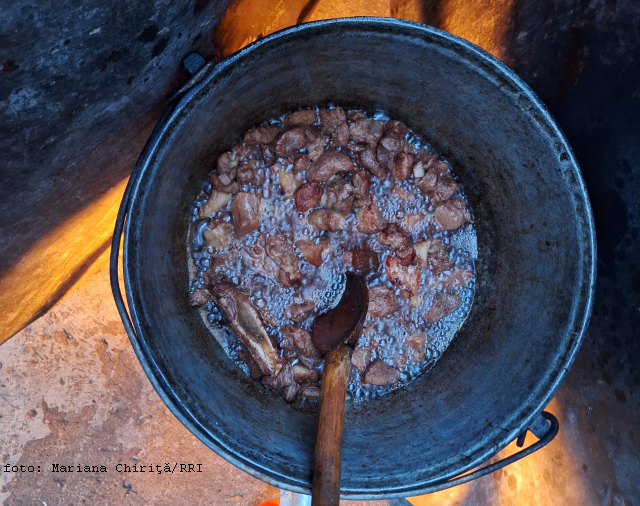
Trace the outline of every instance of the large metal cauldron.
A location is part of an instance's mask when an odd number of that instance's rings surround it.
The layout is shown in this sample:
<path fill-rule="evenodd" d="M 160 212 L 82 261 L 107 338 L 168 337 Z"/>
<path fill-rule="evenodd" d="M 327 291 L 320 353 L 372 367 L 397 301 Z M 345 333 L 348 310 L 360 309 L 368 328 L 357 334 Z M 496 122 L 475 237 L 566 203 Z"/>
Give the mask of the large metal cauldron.
<path fill-rule="evenodd" d="M 578 350 L 588 320 L 594 284 L 595 248 L 591 211 L 583 182 L 570 147 L 546 110 L 529 88 L 502 64 L 473 45 L 441 31 L 408 22 L 386 19 L 361 18 L 318 22 L 289 29 L 260 40 L 215 67 L 201 71 L 182 98 L 173 102 L 157 127 L 134 171 L 121 209 L 119 225 L 124 218 L 124 276 L 133 329 L 119 304 L 134 348 L 151 382 L 170 409 L 206 445 L 245 471 L 282 488 L 305 492 L 310 488 L 317 413 L 317 406 L 290 404 L 244 376 L 212 338 L 195 309 L 189 308 L 186 241 L 189 209 L 216 158 L 254 124 L 296 108 L 329 104 L 381 110 L 411 126 L 450 161 L 464 186 L 475 214 L 479 248 L 477 294 L 469 319 L 435 367 L 418 380 L 379 399 L 347 407 L 344 432 L 342 496 L 360 498 L 418 495 L 435 489 L 434 483 L 483 463 L 528 427 L 555 393 Z M 114 245 L 115 261 L 121 228 L 117 227 Z"/>

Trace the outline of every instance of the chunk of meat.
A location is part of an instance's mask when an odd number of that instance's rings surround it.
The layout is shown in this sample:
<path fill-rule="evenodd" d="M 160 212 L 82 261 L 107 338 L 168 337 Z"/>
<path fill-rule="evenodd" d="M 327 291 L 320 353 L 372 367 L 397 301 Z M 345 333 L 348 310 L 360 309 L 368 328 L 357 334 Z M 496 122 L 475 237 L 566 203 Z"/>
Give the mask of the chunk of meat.
<path fill-rule="evenodd" d="M 305 127 L 305 135 L 307 143 L 307 153 L 311 161 L 314 162 L 319 159 L 324 152 L 324 149 L 329 142 L 330 137 L 321 133 L 315 127 Z"/>
<path fill-rule="evenodd" d="M 308 385 L 302 390 L 298 393 L 298 397 L 301 397 L 308 400 L 319 400 L 321 391 L 319 387 L 315 385 Z"/>
<path fill-rule="evenodd" d="M 426 336 L 422 332 L 417 334 L 414 334 L 406 338 L 404 343 L 403 350 L 409 360 L 415 363 L 419 363 L 426 358 Z"/>
<path fill-rule="evenodd" d="M 231 152 L 227 152 L 219 155 L 216 166 L 218 177 L 221 184 L 226 185 L 230 185 L 236 176 L 237 166 L 237 156 Z"/>
<path fill-rule="evenodd" d="M 368 207 L 371 203 L 370 189 L 371 185 L 371 176 L 369 172 L 365 170 L 357 170 L 352 177 L 355 198 L 354 207 L 359 208 Z"/>
<path fill-rule="evenodd" d="M 194 307 L 199 307 L 204 305 L 211 300 L 211 296 L 206 290 L 206 289 L 202 287 L 194 290 L 189 296 L 190 305 Z"/>
<path fill-rule="evenodd" d="M 414 266 L 402 266 L 401 262 L 397 257 L 387 256 L 385 260 L 385 264 L 389 281 L 394 284 L 404 287 L 413 296 L 417 295 L 420 286 L 421 276 L 420 269 Z"/>
<path fill-rule="evenodd" d="M 411 293 L 407 290 L 403 288 L 399 290 L 399 297 L 404 300 L 409 301 L 411 300 Z"/>
<path fill-rule="evenodd" d="M 270 168 L 270 173 L 273 174 L 279 174 L 280 171 L 285 169 L 283 163 L 278 161 L 279 162 L 274 163 Z"/>
<path fill-rule="evenodd" d="M 219 191 L 227 193 L 235 193 L 239 188 L 239 184 L 246 184 L 250 182 L 254 184 L 262 184 L 264 181 L 264 163 L 260 146 L 254 144 L 246 146 L 237 143 L 232 150 L 219 156 L 217 163 L 217 172 L 211 175 L 210 180 L 213 186 Z"/>
<path fill-rule="evenodd" d="M 319 378 L 318 373 L 314 370 L 300 364 L 295 364 L 293 367 L 293 372 L 294 380 L 299 383 L 316 383 Z"/>
<path fill-rule="evenodd" d="M 246 265 L 275 281 L 278 281 L 279 269 L 273 260 L 267 255 L 266 248 L 266 235 L 261 233 L 256 242 L 253 246 L 245 246 L 242 250 L 242 254 L 244 262 Z"/>
<path fill-rule="evenodd" d="M 264 184 L 266 177 L 266 168 L 263 160 L 248 160 L 240 163 L 237 170 L 236 179 L 241 184 L 252 184 L 257 186 L 261 186 Z"/>
<path fill-rule="evenodd" d="M 438 274 L 445 271 L 451 270 L 455 264 L 450 258 L 448 252 L 440 239 L 433 239 L 431 242 L 428 252 L 429 254 L 427 263 L 433 273 Z"/>
<path fill-rule="evenodd" d="M 333 149 L 329 149 L 322 154 L 319 158 L 310 165 L 306 175 L 308 181 L 318 183 L 327 181 L 331 176 L 340 172 L 347 172 L 354 169 L 354 165 L 350 158 L 346 155 Z"/>
<path fill-rule="evenodd" d="M 243 236 L 259 229 L 261 213 L 260 211 L 261 197 L 258 193 L 240 192 L 234 196 L 231 206 L 231 214 L 233 218 L 234 229 L 237 236 Z"/>
<path fill-rule="evenodd" d="M 437 177 L 437 172 L 434 165 L 437 163 L 437 156 L 433 155 L 427 150 L 418 150 L 415 154 L 414 160 L 413 173 L 415 183 L 418 184 L 422 178 L 426 175 L 427 170 L 433 167 L 431 179 L 424 181 L 423 184 L 435 184 L 435 177 Z"/>
<path fill-rule="evenodd" d="M 304 125 L 312 125 L 316 122 L 317 118 L 315 110 L 310 109 L 306 110 L 302 110 L 287 114 L 284 118 L 283 122 L 285 127 L 297 126 Z"/>
<path fill-rule="evenodd" d="M 414 147 L 405 139 L 404 141 L 403 148 L 403 153 L 414 155 L 415 155 L 416 151 Z"/>
<path fill-rule="evenodd" d="M 260 144 L 264 162 L 266 167 L 270 167 L 277 161 L 277 157 L 273 150 L 273 143 L 271 144 Z"/>
<path fill-rule="evenodd" d="M 429 249 L 430 251 L 432 241 L 430 239 L 426 239 L 415 243 L 413 246 L 415 253 L 414 263 L 419 267 L 426 268 L 428 265 Z"/>
<path fill-rule="evenodd" d="M 322 360 L 322 355 L 315 347 L 312 341 L 311 334 L 305 330 L 290 324 L 285 324 L 280 327 L 280 329 L 282 336 L 293 341 L 296 349 L 303 364 L 310 368 L 317 366 Z"/>
<path fill-rule="evenodd" d="M 312 301 L 305 301 L 299 304 L 293 303 L 287 307 L 285 313 L 285 317 L 297 323 L 301 323 L 307 319 L 311 316 L 315 309 L 315 303 Z"/>
<path fill-rule="evenodd" d="M 348 125 L 346 121 L 338 124 L 335 130 L 332 134 L 332 141 L 336 147 L 346 147 L 348 143 L 349 139 L 349 129 Z"/>
<path fill-rule="evenodd" d="M 396 120 L 389 120 L 384 123 L 383 132 L 383 136 L 388 136 L 397 139 L 403 139 L 409 131 L 408 127 L 402 123 Z"/>
<path fill-rule="evenodd" d="M 291 385 L 294 381 L 292 368 L 290 364 L 285 362 L 281 370 L 275 377 L 269 376 L 262 378 L 262 382 L 265 387 L 275 390 L 279 390 L 284 387 Z"/>
<path fill-rule="evenodd" d="M 298 261 L 293 248 L 293 243 L 290 238 L 282 234 L 276 234 L 266 238 L 266 250 L 267 254 L 279 268 L 278 279 L 283 286 L 288 287 L 298 283 L 302 280 L 302 275 L 299 269 Z"/>
<path fill-rule="evenodd" d="M 213 220 L 203 232 L 204 242 L 209 246 L 215 249 L 218 248 L 225 248 L 229 246 L 229 239 L 233 229 L 233 225 L 220 219 Z"/>
<path fill-rule="evenodd" d="M 338 212 L 344 216 L 348 216 L 352 211 L 355 198 L 355 188 L 350 184 L 340 175 L 334 175 L 329 178 L 326 183 L 324 189 L 324 193 L 321 200 L 321 205 L 326 209 Z"/>
<path fill-rule="evenodd" d="M 385 179 L 387 174 L 384 168 L 378 163 L 374 149 L 368 147 L 367 149 L 359 153 L 360 164 L 367 169 L 376 177 L 381 180 Z"/>
<path fill-rule="evenodd" d="M 258 380 L 264 377 L 269 378 L 271 376 L 264 376 L 257 363 L 253 359 L 251 355 L 242 344 L 239 344 L 236 351 L 238 360 L 246 363 L 249 369 L 251 379 Z"/>
<path fill-rule="evenodd" d="M 371 234 L 381 232 L 386 227 L 387 223 L 375 202 L 372 201 L 371 205 L 365 208 L 358 209 L 356 213 L 358 221 L 357 229 L 362 233 Z"/>
<path fill-rule="evenodd" d="M 333 133 L 338 125 L 344 122 L 346 122 L 347 118 L 343 108 L 337 107 L 333 109 L 319 109 L 320 124 L 323 130 L 324 131 L 328 131 L 328 133 Z"/>
<path fill-rule="evenodd" d="M 307 154 L 299 154 L 295 156 L 292 169 L 295 174 L 305 171 L 309 166 L 311 162 Z"/>
<path fill-rule="evenodd" d="M 352 353 L 351 360 L 351 364 L 354 368 L 354 369 L 360 373 L 363 373 L 371 360 L 371 350 L 368 348 L 360 347 L 356 347 Z"/>
<path fill-rule="evenodd" d="M 358 118 L 349 125 L 349 133 L 352 140 L 357 143 L 366 143 L 371 149 L 375 149 L 379 141 L 382 136 L 384 127 L 382 122 L 365 118 Z"/>
<path fill-rule="evenodd" d="M 443 174 L 439 176 L 432 196 L 431 201 L 435 203 L 449 199 L 457 190 L 458 184 L 454 179 L 452 175 L 448 172 L 444 172 Z"/>
<path fill-rule="evenodd" d="M 414 164 L 412 168 L 412 172 L 414 177 L 414 181 L 417 182 L 424 177 L 425 173 L 424 163 L 419 160 L 414 163 Z"/>
<path fill-rule="evenodd" d="M 392 195 L 405 202 L 413 202 L 416 198 L 413 193 L 399 186 L 395 185 L 391 189 Z"/>
<path fill-rule="evenodd" d="M 321 185 L 317 183 L 304 183 L 294 192 L 294 199 L 297 210 L 301 212 L 305 212 L 316 207 L 320 204 L 323 194 L 323 189 Z"/>
<path fill-rule="evenodd" d="M 345 252 L 343 258 L 346 263 L 350 265 L 355 273 L 363 276 L 378 270 L 380 264 L 379 261 L 378 253 L 367 250 L 358 249 Z"/>
<path fill-rule="evenodd" d="M 461 305 L 461 297 L 456 293 L 437 292 L 431 305 L 424 315 L 425 320 L 430 323 L 433 324 L 450 314 Z"/>
<path fill-rule="evenodd" d="M 336 231 L 343 230 L 346 226 L 346 221 L 344 216 L 337 212 L 324 209 L 318 209 L 310 213 L 308 217 L 308 221 L 317 231 Z"/>
<path fill-rule="evenodd" d="M 275 317 L 268 309 L 264 308 L 257 307 L 256 309 L 258 312 L 263 322 L 268 326 L 273 327 L 277 327 L 278 323 Z"/>
<path fill-rule="evenodd" d="M 415 177 L 415 184 L 423 194 L 427 195 L 430 199 L 433 198 L 433 194 L 438 178 L 438 176 L 434 159 L 425 165 L 420 161 L 414 165 L 414 174 L 424 174 L 419 177 Z"/>
<path fill-rule="evenodd" d="M 399 227 L 395 224 L 391 224 L 386 227 L 383 232 L 377 234 L 376 238 L 380 244 L 387 246 L 395 250 L 403 249 L 408 248 L 409 244 L 407 239 L 400 231 Z"/>
<path fill-rule="evenodd" d="M 232 195 L 218 191 L 212 188 L 207 200 L 199 209 L 199 216 L 202 218 L 208 218 L 214 214 L 225 208 L 231 199 Z"/>
<path fill-rule="evenodd" d="M 347 145 L 349 138 L 349 128 L 346 121 L 346 115 L 342 108 L 337 107 L 333 109 L 321 109 L 319 112 L 321 128 L 323 133 L 330 135 L 335 146 L 340 147 L 344 147 Z"/>
<path fill-rule="evenodd" d="M 403 353 L 399 353 L 392 356 L 391 359 L 393 366 L 399 369 L 405 368 L 407 364 L 408 360 L 407 356 Z"/>
<path fill-rule="evenodd" d="M 299 249 L 307 262 L 316 267 L 320 267 L 322 265 L 323 261 L 322 255 L 328 244 L 324 243 L 316 244 L 315 242 L 308 240 L 299 240 L 295 242 L 295 246 Z"/>
<path fill-rule="evenodd" d="M 434 220 L 440 229 L 449 231 L 458 229 L 466 222 L 471 222 L 471 218 L 470 215 L 466 209 L 466 205 L 463 199 L 453 198 L 438 205 L 434 214 Z"/>
<path fill-rule="evenodd" d="M 449 275 L 444 277 L 442 280 L 438 280 L 444 289 L 451 291 L 456 288 L 466 286 L 473 277 L 473 272 L 469 270 L 463 268 L 455 267 L 450 271 Z"/>
<path fill-rule="evenodd" d="M 347 144 L 346 149 L 347 154 L 353 159 L 356 160 L 361 152 L 371 148 L 368 148 L 367 144 L 351 142 Z"/>
<path fill-rule="evenodd" d="M 368 314 L 375 318 L 383 318 L 396 312 L 400 307 L 394 292 L 391 288 L 384 286 L 380 286 L 369 289 L 369 299 Z"/>
<path fill-rule="evenodd" d="M 458 187 L 458 183 L 454 179 L 452 175 L 448 171 L 448 165 L 444 162 L 435 162 L 425 167 L 426 173 L 420 180 L 416 182 L 416 185 L 425 196 L 429 197 L 430 204 L 436 205 L 440 202 L 449 199 L 456 191 Z"/>
<path fill-rule="evenodd" d="M 400 379 L 400 372 L 395 368 L 387 364 L 377 357 L 367 366 L 362 379 L 364 383 L 380 386 L 392 385 L 398 383 Z"/>
<path fill-rule="evenodd" d="M 262 154 L 259 144 L 249 144 L 245 145 L 241 144 L 236 144 L 231 151 L 231 155 L 233 159 L 237 160 L 238 163 L 245 162 L 251 160 L 261 160 Z"/>
<path fill-rule="evenodd" d="M 400 249 L 396 252 L 396 256 L 401 259 L 401 265 L 406 266 L 410 265 L 413 261 L 416 255 L 416 251 L 415 251 L 414 247 L 410 246 L 409 247 Z"/>
<path fill-rule="evenodd" d="M 295 193 L 300 185 L 302 184 L 302 180 L 292 172 L 284 170 L 280 170 L 278 174 L 279 182 L 282 193 L 285 197 L 290 198 L 294 198 Z"/>
<path fill-rule="evenodd" d="M 231 282 L 224 279 L 210 285 L 210 290 L 220 311 L 248 353 L 264 375 L 276 377 L 284 365 L 275 347 L 265 329 L 260 317 L 247 296 L 243 293 Z"/>
<path fill-rule="evenodd" d="M 294 376 L 293 369 L 290 364 L 285 363 L 278 375 L 275 378 L 271 377 L 263 377 L 262 380 L 263 385 L 268 388 L 279 391 L 286 401 L 290 402 L 294 400 L 300 389 L 300 385 L 295 381 Z"/>
<path fill-rule="evenodd" d="M 307 146 L 307 143 L 305 133 L 305 129 L 301 127 L 297 127 L 283 132 L 277 139 L 274 151 L 279 157 L 285 158 L 294 155 Z"/>
<path fill-rule="evenodd" d="M 400 227 L 405 234 L 410 235 L 417 233 L 422 227 L 421 226 L 425 217 L 424 213 L 409 213 L 401 220 Z"/>
<path fill-rule="evenodd" d="M 297 396 L 301 389 L 301 385 L 294 381 L 293 383 L 279 390 L 284 399 L 288 402 L 292 402 Z"/>
<path fill-rule="evenodd" d="M 281 338 L 278 345 L 282 350 L 288 351 L 292 351 L 296 352 L 296 357 L 297 355 L 296 349 L 295 347 L 295 343 L 291 334 L 287 334 L 285 337 L 285 335 L 281 333 Z"/>
<path fill-rule="evenodd" d="M 255 144 L 268 144 L 274 141 L 280 130 L 280 125 L 270 124 L 272 125 L 259 126 L 248 131 L 245 135 L 243 140 L 246 145 Z"/>
<path fill-rule="evenodd" d="M 416 164 L 418 161 L 422 162 L 426 168 L 438 161 L 438 157 L 433 153 L 432 153 L 427 149 L 419 149 L 415 154 Z"/>
<path fill-rule="evenodd" d="M 380 141 L 377 148 L 376 155 L 377 160 L 380 164 L 387 172 L 392 170 L 396 156 L 400 154 L 403 148 L 403 141 L 392 137 L 383 137 Z"/>
<path fill-rule="evenodd" d="M 209 181 L 216 190 L 223 193 L 231 194 L 235 194 L 240 190 L 240 186 L 238 182 L 234 180 L 229 184 L 224 184 L 220 179 L 217 172 L 212 172 L 210 176 Z"/>
<path fill-rule="evenodd" d="M 391 173 L 391 177 L 398 181 L 404 181 L 409 178 L 412 172 L 413 162 L 413 154 L 399 153 L 396 157 L 393 163 L 393 167 Z"/>
<path fill-rule="evenodd" d="M 211 255 L 209 258 L 209 269 L 202 274 L 206 282 L 209 283 L 208 276 L 215 276 L 219 275 L 215 273 L 215 267 L 221 267 L 229 261 L 229 253 L 221 255 Z"/>

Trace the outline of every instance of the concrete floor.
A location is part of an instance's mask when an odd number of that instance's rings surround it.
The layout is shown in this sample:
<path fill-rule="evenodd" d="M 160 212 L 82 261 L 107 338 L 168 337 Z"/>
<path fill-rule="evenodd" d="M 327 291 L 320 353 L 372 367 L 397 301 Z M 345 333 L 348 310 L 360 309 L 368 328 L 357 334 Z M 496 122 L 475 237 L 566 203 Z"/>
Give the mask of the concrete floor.
<path fill-rule="evenodd" d="M 0 501 L 5 505 L 106 505 L 115 504 L 228 505 L 257 505 L 279 495 L 279 490 L 253 478 L 223 460 L 192 436 L 165 407 L 142 371 L 123 328 L 112 299 L 108 280 L 107 251 L 67 296 L 46 314 L 0 347 L 0 433 L 4 436 L 0 444 L 1 464 L 34 466 L 35 472 L 0 472 Z M 117 473 L 114 468 L 120 463 L 130 465 L 178 465 L 175 473 Z M 52 473 L 52 464 L 106 466 L 107 473 Z M 180 464 L 201 464 L 201 473 L 179 473 Z M 368 503 L 372 506 L 388 506 L 388 500 Z"/>
<path fill-rule="evenodd" d="M 0 498 L 5 506 L 30 505 L 108 505 L 112 504 L 233 505 L 256 506 L 279 495 L 278 490 L 247 475 L 210 451 L 184 428 L 162 403 L 141 369 L 122 326 L 110 294 L 106 251 L 72 291 L 46 314 L 0 347 L 0 424 L 2 465 L 34 466 L 35 472 L 0 472 Z M 549 446 L 522 461 L 475 482 L 440 493 L 408 499 L 414 506 L 511 505 L 640 505 L 638 454 L 638 399 L 611 387 L 607 378 L 595 378 L 589 374 L 588 351 L 583 349 L 570 375 L 548 408 L 560 419 L 561 433 Z M 117 464 L 177 466 L 174 473 L 120 473 L 115 470 Z M 51 464 L 105 466 L 108 472 L 53 473 Z M 408 503 L 404 500 L 359 502 L 367 506 L 397 506 Z M 180 464 L 200 464 L 201 473 L 179 473 Z M 516 451 L 513 444 L 500 455 Z"/>

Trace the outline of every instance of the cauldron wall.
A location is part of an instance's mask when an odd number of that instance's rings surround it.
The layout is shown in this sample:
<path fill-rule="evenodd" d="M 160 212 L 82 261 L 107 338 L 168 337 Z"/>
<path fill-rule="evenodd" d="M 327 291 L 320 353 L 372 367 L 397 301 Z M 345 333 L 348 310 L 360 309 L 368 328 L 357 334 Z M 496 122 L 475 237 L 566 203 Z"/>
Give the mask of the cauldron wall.
<path fill-rule="evenodd" d="M 134 346 L 151 380 L 177 416 L 208 445 L 250 473 L 284 488 L 301 490 L 309 488 L 316 424 L 316 408 L 287 402 L 244 377 L 213 340 L 196 312 L 187 303 L 186 239 L 188 211 L 218 154 L 230 147 L 252 125 L 297 107 L 330 104 L 381 110 L 411 126 L 447 158 L 464 185 L 475 214 L 479 247 L 477 295 L 468 321 L 436 366 L 419 380 L 374 402 L 348 406 L 345 423 L 342 492 L 351 497 L 417 494 L 428 480 L 458 473 L 486 459 L 513 438 L 553 395 L 579 346 L 590 307 L 595 252 L 589 204 L 570 148 L 532 93 L 504 67 L 477 48 L 444 33 L 407 22 L 365 19 L 321 22 L 281 32 L 251 46 L 221 64 L 183 99 L 166 128 L 159 132 L 145 154 L 133 187 L 125 236 L 125 274 L 129 304 L 139 337 Z"/>

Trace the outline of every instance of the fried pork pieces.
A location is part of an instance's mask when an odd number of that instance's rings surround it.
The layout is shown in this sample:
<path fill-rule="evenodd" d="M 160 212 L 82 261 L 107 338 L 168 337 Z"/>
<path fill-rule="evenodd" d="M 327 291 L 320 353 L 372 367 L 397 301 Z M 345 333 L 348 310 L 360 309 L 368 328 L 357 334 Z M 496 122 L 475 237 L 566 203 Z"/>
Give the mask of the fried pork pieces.
<path fill-rule="evenodd" d="M 350 270 L 364 276 L 369 286 L 370 300 L 366 324 L 352 358 L 351 390 L 355 396 L 382 393 L 418 375 L 442 352 L 467 315 L 473 293 L 474 264 L 468 250 L 454 247 L 454 238 L 465 233 L 473 219 L 449 167 L 398 121 L 373 119 L 360 112 L 347 112 L 339 108 L 294 111 L 281 119 L 249 130 L 239 144 L 217 158 L 207 187 L 194 206 L 191 230 L 191 305 L 200 308 L 207 321 L 230 329 L 229 347 L 231 356 L 240 362 L 251 377 L 291 401 L 297 398 L 318 399 L 324 357 L 313 345 L 310 332 L 314 318 L 339 299 L 341 274 Z"/>

